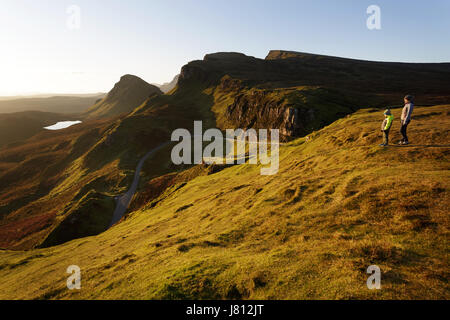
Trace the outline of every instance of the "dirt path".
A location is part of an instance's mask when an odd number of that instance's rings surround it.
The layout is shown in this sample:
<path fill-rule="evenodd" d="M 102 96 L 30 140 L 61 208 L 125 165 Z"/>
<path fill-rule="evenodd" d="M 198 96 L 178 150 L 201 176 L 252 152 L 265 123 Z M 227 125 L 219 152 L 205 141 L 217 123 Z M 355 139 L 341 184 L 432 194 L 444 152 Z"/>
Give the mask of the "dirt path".
<path fill-rule="evenodd" d="M 128 191 L 123 195 L 116 198 L 116 206 L 110 226 L 111 227 L 121 219 L 125 213 L 137 189 L 139 181 L 140 173 L 142 169 L 144 162 L 151 156 L 161 149 L 169 144 L 171 142 L 168 142 L 157 147 L 151 150 L 145 155 L 140 160 L 136 168 L 133 181 Z"/>
<path fill-rule="evenodd" d="M 139 162 L 136 168 L 133 181 L 131 186 L 129 190 L 123 195 L 116 198 L 116 207 L 113 216 L 112 220 L 109 227 L 110 227 L 117 223 L 123 216 L 128 208 L 133 197 L 137 189 L 139 181 L 140 173 L 144 163 L 148 158 L 161 149 L 172 142 L 168 142 L 161 145 L 149 151 Z M 232 141 L 235 142 L 235 139 L 222 138 L 222 140 Z M 267 142 L 259 142 L 259 141 L 255 144 L 261 144 Z M 281 145 L 281 143 L 276 143 L 276 145 Z M 245 142 L 249 144 L 249 141 Z M 240 156 L 245 156 L 245 154 L 244 154 Z"/>

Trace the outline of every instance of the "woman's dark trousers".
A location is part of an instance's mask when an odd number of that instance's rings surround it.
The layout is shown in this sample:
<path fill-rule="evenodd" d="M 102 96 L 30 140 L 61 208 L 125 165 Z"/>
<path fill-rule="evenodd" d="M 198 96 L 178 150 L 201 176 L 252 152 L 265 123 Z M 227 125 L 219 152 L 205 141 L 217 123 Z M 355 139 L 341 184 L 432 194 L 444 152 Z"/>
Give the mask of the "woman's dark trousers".
<path fill-rule="evenodd" d="M 403 138 L 402 137 L 402 142 L 407 142 L 409 141 L 407 135 L 407 127 L 409 123 L 410 122 L 407 122 L 401 125 L 401 127 L 400 132 Z"/>

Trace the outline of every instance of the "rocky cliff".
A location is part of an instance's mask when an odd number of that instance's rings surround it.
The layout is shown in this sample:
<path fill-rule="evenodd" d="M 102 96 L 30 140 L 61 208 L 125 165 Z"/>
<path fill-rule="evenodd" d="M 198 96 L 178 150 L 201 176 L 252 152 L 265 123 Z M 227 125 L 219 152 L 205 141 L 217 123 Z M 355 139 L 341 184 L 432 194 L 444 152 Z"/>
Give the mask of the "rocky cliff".
<path fill-rule="evenodd" d="M 417 104 L 439 104 L 450 100 L 450 63 L 405 63 L 375 62 L 287 51 L 274 50 L 269 53 L 265 59 L 260 59 L 233 52 L 218 53 L 206 55 L 203 60 L 192 61 L 182 68 L 178 83 L 179 89 L 188 92 L 195 82 L 198 89 L 212 96 L 214 100 L 211 107 L 216 117 L 217 126 L 223 129 L 230 128 L 278 128 L 283 139 L 305 135 L 326 125 L 345 115 L 362 108 L 372 107 L 383 108 L 389 105 L 400 105 L 406 92 L 417 96 Z"/>

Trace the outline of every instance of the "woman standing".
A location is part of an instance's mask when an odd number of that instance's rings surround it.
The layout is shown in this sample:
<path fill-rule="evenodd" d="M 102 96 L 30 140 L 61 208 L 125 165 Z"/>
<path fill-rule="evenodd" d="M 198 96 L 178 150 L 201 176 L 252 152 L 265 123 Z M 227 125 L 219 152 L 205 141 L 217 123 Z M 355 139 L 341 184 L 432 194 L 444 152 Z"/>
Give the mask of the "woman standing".
<path fill-rule="evenodd" d="M 399 142 L 400 145 L 405 145 L 409 144 L 409 141 L 407 135 L 407 127 L 409 124 L 411 120 L 411 116 L 414 108 L 414 97 L 411 95 L 406 95 L 404 99 L 405 104 L 402 111 L 401 118 L 401 127 L 400 132 L 403 138 Z"/>

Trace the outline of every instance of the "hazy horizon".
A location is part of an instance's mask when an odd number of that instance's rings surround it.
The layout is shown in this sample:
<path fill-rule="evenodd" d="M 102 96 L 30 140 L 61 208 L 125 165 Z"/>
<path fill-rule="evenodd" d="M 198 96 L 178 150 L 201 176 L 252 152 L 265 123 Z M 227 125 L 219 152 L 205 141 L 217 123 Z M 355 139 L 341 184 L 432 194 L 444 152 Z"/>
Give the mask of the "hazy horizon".
<path fill-rule="evenodd" d="M 16 95 L 6 95 L 0 96 L 0 100 L 10 99 L 31 98 L 49 98 L 55 96 L 93 96 L 105 94 L 108 92 L 89 92 L 83 93 L 71 92 L 73 93 L 67 92 L 26 92 Z"/>

